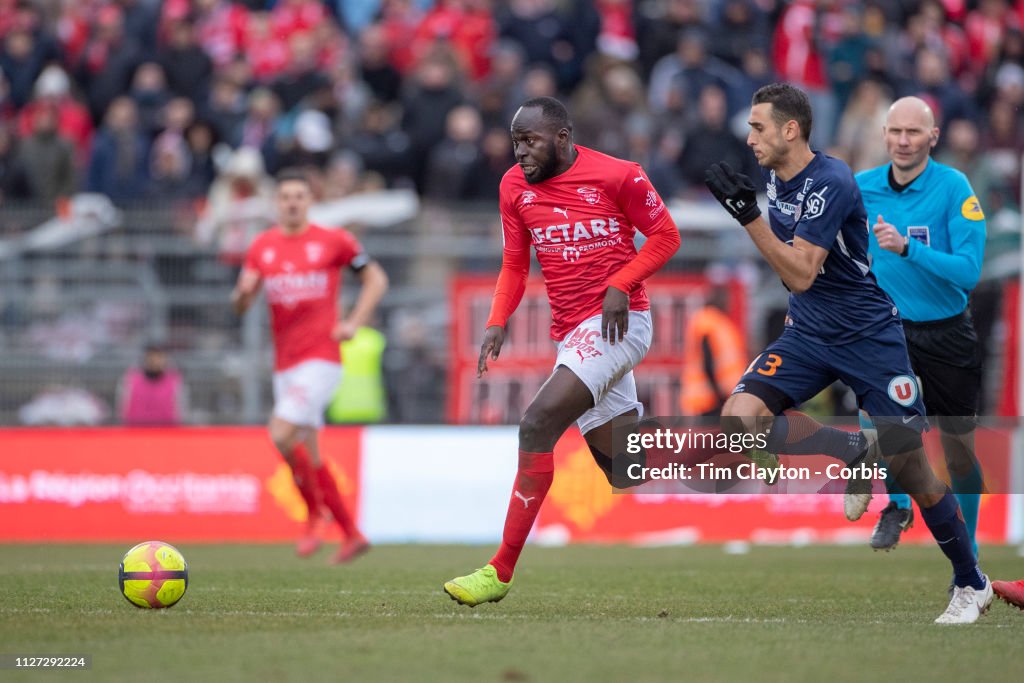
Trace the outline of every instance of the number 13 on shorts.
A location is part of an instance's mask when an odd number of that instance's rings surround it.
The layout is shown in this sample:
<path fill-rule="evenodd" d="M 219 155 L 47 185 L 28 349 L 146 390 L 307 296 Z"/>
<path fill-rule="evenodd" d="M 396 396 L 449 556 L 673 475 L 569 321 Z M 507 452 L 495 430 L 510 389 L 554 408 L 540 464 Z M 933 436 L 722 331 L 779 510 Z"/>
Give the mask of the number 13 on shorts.
<path fill-rule="evenodd" d="M 783 360 L 779 355 L 772 353 L 767 354 L 761 354 L 754 359 L 743 374 L 748 374 L 756 368 L 756 372 L 761 375 L 769 377 L 775 375 L 776 371 L 782 364 Z"/>

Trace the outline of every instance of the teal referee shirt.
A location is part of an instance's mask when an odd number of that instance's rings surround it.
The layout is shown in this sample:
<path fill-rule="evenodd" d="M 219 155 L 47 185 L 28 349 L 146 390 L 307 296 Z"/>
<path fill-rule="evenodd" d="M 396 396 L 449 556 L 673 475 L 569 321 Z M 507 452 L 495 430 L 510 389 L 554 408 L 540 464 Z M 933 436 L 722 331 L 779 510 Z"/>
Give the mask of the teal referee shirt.
<path fill-rule="evenodd" d="M 904 319 L 917 322 L 940 320 L 958 315 L 966 309 L 970 292 L 977 284 L 981 271 L 986 233 L 984 214 L 966 176 L 958 170 L 929 159 L 924 171 L 900 192 L 893 188 L 889 179 L 891 163 L 856 174 L 868 217 L 871 266 L 880 286 L 893 300 Z M 871 228 L 880 215 L 903 235 L 910 237 L 907 255 L 901 256 L 881 248 Z"/>

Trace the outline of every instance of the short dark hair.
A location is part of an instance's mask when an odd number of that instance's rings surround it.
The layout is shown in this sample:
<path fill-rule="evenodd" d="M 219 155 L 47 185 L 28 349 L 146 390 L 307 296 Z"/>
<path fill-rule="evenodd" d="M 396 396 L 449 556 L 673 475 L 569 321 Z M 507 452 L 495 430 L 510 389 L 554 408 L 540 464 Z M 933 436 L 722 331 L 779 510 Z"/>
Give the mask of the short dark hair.
<path fill-rule="evenodd" d="M 813 118 L 811 106 L 806 93 L 795 87 L 786 83 L 773 83 L 760 88 L 753 94 L 752 105 L 767 103 L 772 105 L 772 118 L 780 127 L 790 120 L 795 120 L 799 126 L 804 140 L 809 140 L 812 128 Z"/>
<path fill-rule="evenodd" d="M 532 98 L 523 102 L 520 108 L 524 109 L 529 108 L 540 108 L 544 121 L 552 126 L 556 132 L 564 128 L 572 132 L 572 123 L 566 108 L 560 101 L 551 97 L 543 96 Z"/>
<path fill-rule="evenodd" d="M 307 174 L 303 169 L 292 167 L 281 169 L 276 175 L 275 180 L 278 186 L 286 182 L 293 181 L 303 182 L 307 187 L 311 187 L 311 182 Z"/>

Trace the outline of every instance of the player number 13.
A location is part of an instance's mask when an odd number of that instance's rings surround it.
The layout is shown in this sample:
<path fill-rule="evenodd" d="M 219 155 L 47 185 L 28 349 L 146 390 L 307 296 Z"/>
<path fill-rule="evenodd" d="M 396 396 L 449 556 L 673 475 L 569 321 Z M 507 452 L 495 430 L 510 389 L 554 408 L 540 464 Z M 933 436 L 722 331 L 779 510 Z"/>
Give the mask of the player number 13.
<path fill-rule="evenodd" d="M 757 356 L 747 369 L 748 373 L 757 366 L 757 373 L 764 376 L 773 376 L 782 363 L 782 358 L 776 354 L 767 354 L 766 358 L 764 354 Z M 762 364 L 762 358 L 765 358 Z"/>

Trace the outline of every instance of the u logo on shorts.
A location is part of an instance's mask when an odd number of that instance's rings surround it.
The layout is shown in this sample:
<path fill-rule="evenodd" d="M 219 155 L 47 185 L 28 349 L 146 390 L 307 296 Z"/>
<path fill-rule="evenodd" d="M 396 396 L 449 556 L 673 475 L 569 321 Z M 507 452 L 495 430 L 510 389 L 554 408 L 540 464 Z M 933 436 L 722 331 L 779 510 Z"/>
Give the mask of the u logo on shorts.
<path fill-rule="evenodd" d="M 888 394 L 891 399 L 898 404 L 905 407 L 909 407 L 916 402 L 918 394 L 917 382 L 914 378 L 907 375 L 900 375 L 893 378 L 888 385 Z"/>

